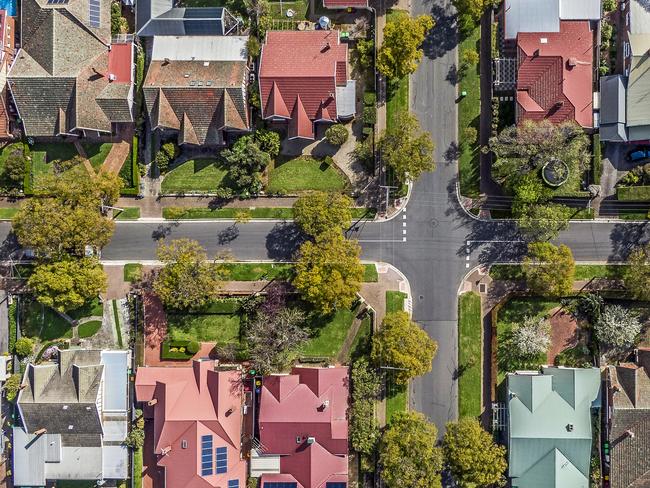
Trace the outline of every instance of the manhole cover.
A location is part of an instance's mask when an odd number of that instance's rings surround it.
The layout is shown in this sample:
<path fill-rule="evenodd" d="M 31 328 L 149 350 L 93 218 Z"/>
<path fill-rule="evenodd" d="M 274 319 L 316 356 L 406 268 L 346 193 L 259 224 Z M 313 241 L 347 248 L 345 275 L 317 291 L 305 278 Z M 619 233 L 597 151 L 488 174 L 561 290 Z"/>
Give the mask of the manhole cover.
<path fill-rule="evenodd" d="M 439 221 L 435 218 L 431 220 L 431 224 L 434 228 L 438 226 L 439 225 Z"/>

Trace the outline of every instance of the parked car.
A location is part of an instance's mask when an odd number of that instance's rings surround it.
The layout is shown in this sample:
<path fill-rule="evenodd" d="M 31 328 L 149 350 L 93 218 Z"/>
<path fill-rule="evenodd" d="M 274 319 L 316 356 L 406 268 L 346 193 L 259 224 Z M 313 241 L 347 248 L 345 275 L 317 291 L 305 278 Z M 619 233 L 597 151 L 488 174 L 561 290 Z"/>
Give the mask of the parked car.
<path fill-rule="evenodd" d="M 631 162 L 640 162 L 646 159 L 650 159 L 650 149 L 644 148 L 639 148 L 628 153 L 626 159 Z"/>

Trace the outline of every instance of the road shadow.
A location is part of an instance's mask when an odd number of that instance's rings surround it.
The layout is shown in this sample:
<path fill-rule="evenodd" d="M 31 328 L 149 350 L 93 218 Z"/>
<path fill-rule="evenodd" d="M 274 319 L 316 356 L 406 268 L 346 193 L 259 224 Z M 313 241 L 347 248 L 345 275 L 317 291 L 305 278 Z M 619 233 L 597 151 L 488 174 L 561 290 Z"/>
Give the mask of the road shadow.
<path fill-rule="evenodd" d="M 219 245 L 225 245 L 230 243 L 236 239 L 239 235 L 240 231 L 236 224 L 233 224 L 228 227 L 224 229 L 217 234 L 218 240 Z"/>
<path fill-rule="evenodd" d="M 457 251 L 457 256 L 466 256 L 468 248 L 471 253 L 479 252 L 478 257 L 479 263 L 483 265 L 495 263 L 519 262 L 526 254 L 528 242 L 520 233 L 515 222 L 511 221 L 504 222 L 476 220 L 468 217 L 470 229 L 463 244 Z"/>
<path fill-rule="evenodd" d="M 637 247 L 644 245 L 650 241 L 650 227 L 645 223 L 629 223 L 625 224 L 615 224 L 610 234 L 610 240 L 612 244 L 612 252 L 607 261 L 619 261 L 626 260 L 631 251 Z"/>
<path fill-rule="evenodd" d="M 439 5 L 435 4 L 431 6 L 430 13 L 435 21 L 435 26 L 428 33 L 423 43 L 422 48 L 425 56 L 433 60 L 441 57 L 458 45 L 457 26 L 457 14 L 453 12 L 451 7 L 445 8 Z"/>
<path fill-rule="evenodd" d="M 174 227 L 178 227 L 180 224 L 177 220 L 168 224 L 162 224 L 158 225 L 156 229 L 152 232 L 152 239 L 156 240 L 156 241 L 164 239 L 170 235 L 171 235 L 172 231 Z"/>
<path fill-rule="evenodd" d="M 302 232 L 296 224 L 288 222 L 283 222 L 276 224 L 266 237 L 266 242 L 267 254 L 270 259 L 278 260 L 282 261 L 291 260 L 300 246 L 307 238 Z"/>
<path fill-rule="evenodd" d="M 3 259 L 9 259 L 7 258 L 12 257 L 15 259 L 19 259 L 23 256 L 12 256 L 12 255 L 21 248 L 14 233 L 11 230 L 6 237 L 0 244 L 0 257 Z"/>

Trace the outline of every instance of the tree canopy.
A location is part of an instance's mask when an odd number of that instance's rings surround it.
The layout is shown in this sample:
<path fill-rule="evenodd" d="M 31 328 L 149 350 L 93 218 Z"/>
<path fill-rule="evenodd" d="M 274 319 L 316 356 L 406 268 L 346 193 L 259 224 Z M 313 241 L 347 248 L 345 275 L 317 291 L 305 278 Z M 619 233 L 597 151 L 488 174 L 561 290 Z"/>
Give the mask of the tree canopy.
<path fill-rule="evenodd" d="M 382 436 L 379 449 L 379 460 L 382 479 L 389 488 L 432 488 L 441 487 L 441 480 L 440 475 L 443 465 L 443 459 L 441 449 L 436 447 L 437 437 L 437 430 L 435 425 L 428 421 L 420 412 L 397 412 L 394 416 Z"/>
<path fill-rule="evenodd" d="M 153 288 L 165 306 L 175 309 L 184 310 L 199 309 L 217 297 L 222 285 L 223 270 L 215 263 L 208 261 L 206 252 L 197 241 L 186 239 L 172 240 L 169 244 L 161 243 L 157 252 L 158 258 L 165 264 L 154 280 Z"/>
<path fill-rule="evenodd" d="M 411 320 L 407 312 L 399 311 L 386 314 L 379 332 L 373 335 L 371 357 L 375 365 L 400 369 L 395 370 L 395 384 L 406 385 L 410 379 L 430 371 L 438 346 L 419 325 Z"/>
<path fill-rule="evenodd" d="M 329 231 L 335 230 L 340 231 L 350 227 L 352 216 L 351 212 L 352 200 L 348 197 L 339 193 L 313 192 L 300 197 L 293 205 L 294 217 L 294 221 L 307 235 L 316 236 Z"/>
<path fill-rule="evenodd" d="M 454 423 L 448 423 L 443 440 L 443 449 L 445 460 L 454 479 L 461 488 L 476 488 L 493 485 L 502 481 L 507 466 L 505 448 L 496 444 L 493 439 L 492 435 L 484 430 L 475 418 L 465 417 Z"/>
<path fill-rule="evenodd" d="M 239 138 L 230 149 L 225 149 L 221 153 L 229 168 L 228 176 L 239 192 L 248 192 L 254 194 L 258 193 L 262 188 L 261 173 L 271 161 L 270 155 L 261 149 L 259 144 L 263 144 L 271 150 L 275 151 L 275 133 L 267 133 L 263 136 L 261 136 L 260 143 L 256 142 L 255 138 L 250 135 Z"/>
<path fill-rule="evenodd" d="M 628 266 L 625 271 L 624 280 L 626 288 L 637 298 L 643 300 L 650 300 L 650 244 L 646 244 L 633 250 L 628 257 Z"/>
<path fill-rule="evenodd" d="M 43 304 L 61 312 L 69 311 L 80 307 L 106 290 L 107 282 L 106 275 L 97 260 L 93 258 L 84 258 L 77 260 L 68 258 L 61 261 L 37 265 L 28 280 L 28 286 L 38 301 Z"/>
<path fill-rule="evenodd" d="M 355 451 L 370 455 L 374 452 L 379 436 L 379 428 L 374 411 L 376 399 L 380 391 L 381 383 L 380 378 L 376 372 L 370 365 L 364 356 L 355 361 L 351 369 L 352 399 L 349 411 L 349 433 L 351 445 Z"/>
<path fill-rule="evenodd" d="M 356 293 L 360 290 L 364 272 L 360 259 L 361 248 L 356 241 L 345 240 L 340 231 L 336 230 L 317 235 L 314 242 L 308 241 L 302 244 L 298 253 L 293 284 L 307 302 L 311 303 L 319 313 L 326 315 L 338 309 L 348 309 L 356 298 Z"/>
<path fill-rule="evenodd" d="M 526 359 L 532 359 L 547 351 L 551 344 L 550 331 L 550 326 L 548 322 L 545 318 L 541 318 L 526 316 L 521 324 L 514 328 L 508 342 L 508 346 L 518 357 Z"/>
<path fill-rule="evenodd" d="M 596 339 L 600 345 L 607 349 L 615 351 L 624 351 L 634 345 L 637 338 L 641 331 L 642 326 L 637 314 L 619 305 L 606 305 L 594 325 L 594 330 Z"/>
<path fill-rule="evenodd" d="M 431 16 L 423 15 L 413 18 L 405 15 L 387 22 L 383 32 L 384 36 L 383 43 L 377 55 L 377 70 L 390 80 L 398 80 L 415 71 L 423 54 L 421 46 L 425 39 L 426 33 L 435 25 Z"/>
<path fill-rule="evenodd" d="M 399 181 L 416 180 L 423 172 L 435 170 L 435 164 L 433 158 L 434 145 L 429 134 L 421 129 L 418 119 L 412 114 L 400 114 L 398 123 L 384 131 L 378 143 L 379 147 L 382 152 L 382 157 L 386 164 L 391 167 Z"/>
<path fill-rule="evenodd" d="M 523 262 L 523 268 L 528 287 L 535 293 L 544 296 L 563 296 L 571 293 L 575 274 L 575 264 L 571 250 L 565 245 L 555 246 L 548 242 L 535 242 L 528 245 L 528 253 Z"/>

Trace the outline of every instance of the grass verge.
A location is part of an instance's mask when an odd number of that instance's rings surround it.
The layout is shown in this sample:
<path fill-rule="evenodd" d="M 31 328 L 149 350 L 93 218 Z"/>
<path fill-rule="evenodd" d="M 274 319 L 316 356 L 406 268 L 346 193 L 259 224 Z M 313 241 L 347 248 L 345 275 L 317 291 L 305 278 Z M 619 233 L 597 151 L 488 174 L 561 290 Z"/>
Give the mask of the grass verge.
<path fill-rule="evenodd" d="M 389 313 L 404 310 L 404 303 L 407 297 L 407 294 L 399 291 L 386 291 L 386 313 Z"/>
<path fill-rule="evenodd" d="M 132 479 L 134 488 L 142 488 L 142 481 L 143 459 L 143 448 L 141 447 L 134 451 L 133 460 L 133 472 L 136 479 Z"/>
<path fill-rule="evenodd" d="M 140 218 L 140 207 L 125 207 L 123 211 L 119 212 L 115 217 L 115 220 L 136 220 Z"/>
<path fill-rule="evenodd" d="M 138 263 L 127 263 L 124 267 L 123 274 L 125 282 L 129 282 L 133 283 L 141 279 L 142 273 L 142 264 Z"/>
<path fill-rule="evenodd" d="M 15 216 L 19 209 L 17 208 L 0 208 L 0 220 L 12 220 L 14 216 Z"/>
<path fill-rule="evenodd" d="M 212 209 L 208 208 L 195 208 L 167 207 L 163 209 L 163 218 L 173 220 L 212 219 L 235 219 L 241 211 L 247 211 L 252 219 L 283 219 L 288 220 L 293 219 L 293 209 L 290 207 L 266 207 L 244 208 L 231 208 L 233 207 Z M 376 215 L 376 209 L 355 207 L 351 209 L 353 220 L 366 219 L 373 219 Z"/>
<path fill-rule="evenodd" d="M 481 413 L 481 384 L 482 333 L 481 300 L 479 294 L 472 292 L 468 292 L 460 296 L 459 305 L 459 342 L 458 346 L 459 370 L 458 390 L 459 400 L 459 417 L 478 417 Z"/>
<path fill-rule="evenodd" d="M 622 279 L 628 266 L 626 265 L 613 265 L 609 264 L 597 265 L 581 265 L 579 263 L 576 267 L 575 280 L 589 280 L 595 278 Z M 491 267 L 490 272 L 490 276 L 495 280 L 525 280 L 522 265 L 516 265 L 498 264 Z"/>

